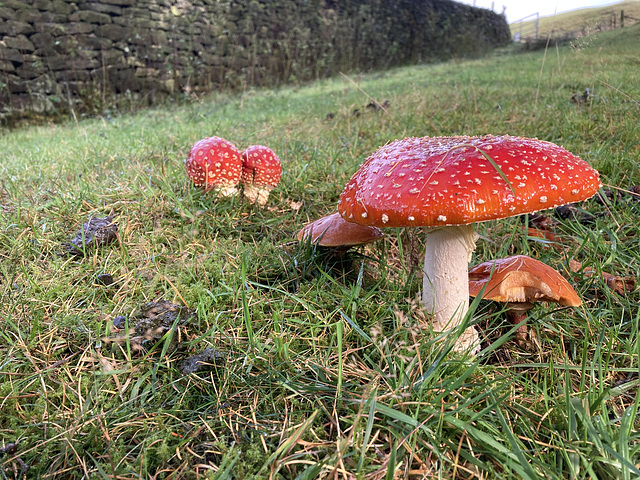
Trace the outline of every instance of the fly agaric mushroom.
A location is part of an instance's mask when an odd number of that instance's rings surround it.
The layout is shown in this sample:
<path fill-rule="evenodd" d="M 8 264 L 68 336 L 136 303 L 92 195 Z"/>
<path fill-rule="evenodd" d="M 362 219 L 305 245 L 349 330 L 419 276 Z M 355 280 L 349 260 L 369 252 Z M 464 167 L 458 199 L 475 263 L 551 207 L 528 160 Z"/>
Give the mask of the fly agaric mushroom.
<path fill-rule="evenodd" d="M 599 173 L 581 159 L 555 144 L 539 140 L 507 136 L 410 138 L 395 141 L 381 148 L 364 162 L 346 186 L 340 197 L 338 211 L 347 221 L 381 227 L 398 227 L 419 226 L 430 227 L 427 232 L 422 299 L 425 309 L 433 315 L 434 329 L 441 330 L 459 327 L 468 310 L 468 263 L 475 246 L 474 223 L 528 213 L 590 198 L 600 187 Z M 477 331 L 470 327 L 453 347 L 459 351 L 477 350 L 479 346 Z"/>
<path fill-rule="evenodd" d="M 308 238 L 311 243 L 323 247 L 333 247 L 346 250 L 351 247 L 366 244 L 382 238 L 384 234 L 379 228 L 371 226 L 365 226 L 344 220 L 337 211 L 312 222 L 304 226 L 297 234 L 297 239 L 301 241 Z"/>
<path fill-rule="evenodd" d="M 280 181 L 282 170 L 281 162 L 273 151 L 267 147 L 259 145 L 248 146 L 242 153 L 243 164 L 241 181 L 244 187 L 244 196 L 252 203 L 257 203 L 262 206 L 266 204 L 270 193 Z"/>
<path fill-rule="evenodd" d="M 580 306 L 583 302 L 570 284 L 561 274 L 551 267 L 533 258 L 522 255 L 518 255 L 485 262 L 477 265 L 469 270 L 469 292 L 471 296 L 475 297 L 481 294 L 483 299 L 507 304 L 507 315 L 510 321 L 515 325 L 521 324 L 526 318 L 526 314 L 533 306 L 534 302 L 548 302 L 557 303 L 564 306 Z M 526 325 L 522 324 L 516 331 L 516 340 L 521 341 L 527 340 L 528 335 Z"/>
<path fill-rule="evenodd" d="M 193 181 L 195 186 L 203 187 L 207 190 L 214 189 L 224 196 L 235 195 L 242 172 L 242 157 L 238 149 L 231 143 L 219 137 L 209 137 L 196 142 L 191 149 L 185 163 L 189 178 Z"/>

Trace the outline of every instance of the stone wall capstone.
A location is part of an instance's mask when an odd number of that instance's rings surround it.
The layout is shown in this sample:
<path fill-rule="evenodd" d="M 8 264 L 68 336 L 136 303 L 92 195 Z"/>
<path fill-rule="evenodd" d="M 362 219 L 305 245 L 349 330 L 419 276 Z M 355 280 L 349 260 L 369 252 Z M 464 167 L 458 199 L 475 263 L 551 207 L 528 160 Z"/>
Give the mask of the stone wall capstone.
<path fill-rule="evenodd" d="M 0 0 L 0 122 L 29 113 L 56 114 L 92 110 L 121 95 L 135 95 L 151 103 L 159 97 L 187 92 L 243 88 L 249 86 L 275 86 L 294 81 L 305 81 L 345 72 L 366 71 L 460 56 L 476 56 L 511 39 L 505 18 L 492 12 L 446 0 Z"/>

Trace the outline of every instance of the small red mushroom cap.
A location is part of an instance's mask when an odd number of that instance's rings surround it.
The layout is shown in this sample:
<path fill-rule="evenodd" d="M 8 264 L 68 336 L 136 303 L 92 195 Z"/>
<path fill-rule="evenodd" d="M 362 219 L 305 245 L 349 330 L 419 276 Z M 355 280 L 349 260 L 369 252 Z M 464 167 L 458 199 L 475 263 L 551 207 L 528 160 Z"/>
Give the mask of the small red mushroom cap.
<path fill-rule="evenodd" d="M 270 148 L 260 145 L 254 145 L 246 148 L 242 153 L 243 165 L 241 181 L 244 187 L 244 195 L 248 198 L 251 203 L 266 204 L 270 191 L 278 185 L 280 181 L 282 172 L 281 162 L 276 155 Z"/>
<path fill-rule="evenodd" d="M 338 210 L 346 220 L 358 223 L 383 227 L 459 225 L 529 213 L 587 199 L 595 194 L 601 186 L 598 173 L 588 163 L 553 143 L 532 139 L 509 136 L 488 136 L 479 137 L 466 136 L 409 138 L 395 141 L 382 147 L 365 161 L 347 184 L 340 197 Z"/>
<path fill-rule="evenodd" d="M 236 186 L 239 182 L 242 174 L 242 157 L 238 149 L 231 143 L 224 139 L 215 136 L 200 140 L 193 145 L 185 162 L 188 176 L 193 181 L 195 186 L 203 187 L 207 190 L 214 189 L 225 195 L 231 195 L 237 191 Z"/>

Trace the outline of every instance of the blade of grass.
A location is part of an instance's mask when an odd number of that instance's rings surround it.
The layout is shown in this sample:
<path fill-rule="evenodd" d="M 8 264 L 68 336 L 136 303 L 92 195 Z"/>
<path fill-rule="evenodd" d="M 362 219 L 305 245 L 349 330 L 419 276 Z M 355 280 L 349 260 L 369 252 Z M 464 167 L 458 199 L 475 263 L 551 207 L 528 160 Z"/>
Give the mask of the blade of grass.
<path fill-rule="evenodd" d="M 248 260 L 246 251 L 242 254 L 241 269 L 241 294 L 243 317 L 245 326 L 247 333 L 249 351 L 253 349 L 255 344 L 254 341 L 254 333 L 253 331 L 247 295 L 247 290 L 248 286 L 246 277 Z"/>
<path fill-rule="evenodd" d="M 377 388 L 374 388 L 370 393 L 365 404 L 365 408 L 367 403 L 369 404 L 368 415 L 367 421 L 363 437 L 361 450 L 360 453 L 360 457 L 357 464 L 356 473 L 360 473 L 364 463 L 366 457 L 365 456 L 371 434 L 373 427 L 375 418 L 376 404 Z"/>
<path fill-rule="evenodd" d="M 502 426 L 502 430 L 507 438 L 511 447 L 511 449 L 515 454 L 518 460 L 518 465 L 524 474 L 522 478 L 531 480 L 543 478 L 544 477 L 532 469 L 523 453 L 522 449 L 522 445 L 512 433 L 512 429 L 508 424 L 500 408 L 493 408 Z M 490 396 L 494 404 L 499 404 L 492 392 Z"/>
<path fill-rule="evenodd" d="M 397 443 L 394 441 L 393 445 L 390 446 L 390 452 L 388 461 L 387 470 L 385 477 L 385 480 L 394 480 L 395 478 L 396 465 L 397 449 Z"/>
<path fill-rule="evenodd" d="M 343 335 L 344 327 L 343 320 L 339 319 L 336 324 L 337 347 L 338 351 L 337 355 L 338 359 L 337 386 L 336 384 L 336 402 L 342 395 L 343 373 Z"/>
<path fill-rule="evenodd" d="M 255 478 L 260 478 L 262 473 L 271 465 L 288 452 L 296 445 L 304 433 L 310 428 L 320 410 L 315 410 L 296 430 L 287 440 L 283 442 L 269 458 L 265 462 L 258 472 Z"/>
<path fill-rule="evenodd" d="M 358 334 L 361 337 L 369 343 L 373 341 L 369 335 L 365 332 L 350 318 L 341 310 L 339 310 L 339 312 L 341 316 Z"/>

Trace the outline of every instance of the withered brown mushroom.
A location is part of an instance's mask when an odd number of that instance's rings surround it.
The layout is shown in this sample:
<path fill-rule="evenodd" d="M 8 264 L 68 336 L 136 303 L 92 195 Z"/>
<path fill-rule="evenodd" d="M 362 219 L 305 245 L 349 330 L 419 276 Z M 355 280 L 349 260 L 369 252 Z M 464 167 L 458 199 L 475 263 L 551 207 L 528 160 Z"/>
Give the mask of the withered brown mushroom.
<path fill-rule="evenodd" d="M 297 239 L 301 241 L 307 239 L 313 244 L 323 247 L 332 247 L 345 250 L 351 247 L 366 244 L 377 240 L 385 236 L 379 228 L 370 226 L 364 226 L 344 220 L 337 211 L 314 221 L 304 226 L 297 234 Z"/>
<path fill-rule="evenodd" d="M 524 255 L 518 255 L 484 262 L 475 266 L 469 270 L 469 294 L 474 297 L 481 295 L 483 299 L 489 300 L 506 304 L 508 318 L 515 325 L 521 324 L 516 333 L 516 340 L 525 342 L 528 338 L 528 331 L 524 322 L 528 311 L 533 307 L 535 302 L 546 302 L 557 303 L 564 306 L 580 306 L 583 302 L 568 281 L 556 270 L 540 261 Z"/>

